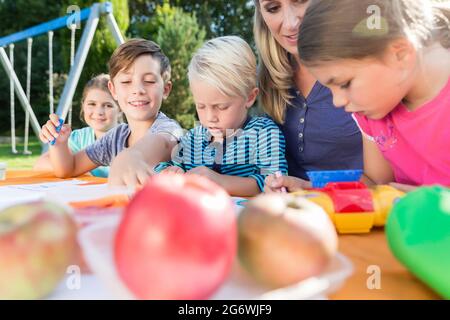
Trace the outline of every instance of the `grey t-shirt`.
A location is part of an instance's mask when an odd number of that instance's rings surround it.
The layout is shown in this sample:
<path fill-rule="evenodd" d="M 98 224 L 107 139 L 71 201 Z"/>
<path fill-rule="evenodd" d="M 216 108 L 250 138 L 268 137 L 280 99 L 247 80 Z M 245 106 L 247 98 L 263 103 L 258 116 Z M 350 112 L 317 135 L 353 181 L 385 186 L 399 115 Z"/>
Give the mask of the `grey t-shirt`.
<path fill-rule="evenodd" d="M 87 147 L 85 150 L 88 157 L 96 164 L 100 166 L 109 166 L 114 158 L 127 147 L 127 140 L 131 132 L 129 128 L 128 124 L 120 124 L 107 132 L 103 137 Z M 182 134 L 182 129 L 176 121 L 167 117 L 166 115 L 161 112 L 160 111 L 153 124 L 148 130 L 148 134 L 155 134 L 166 133 L 171 135 L 178 140 Z"/>

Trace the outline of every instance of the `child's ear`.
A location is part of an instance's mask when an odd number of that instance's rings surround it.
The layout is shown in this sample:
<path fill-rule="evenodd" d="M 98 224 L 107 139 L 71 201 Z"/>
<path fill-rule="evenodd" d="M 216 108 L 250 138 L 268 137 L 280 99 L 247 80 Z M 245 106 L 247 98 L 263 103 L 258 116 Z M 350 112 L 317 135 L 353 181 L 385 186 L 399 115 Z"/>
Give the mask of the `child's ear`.
<path fill-rule="evenodd" d="M 393 63 L 403 69 L 405 68 L 409 68 L 416 63 L 416 50 L 414 46 L 410 41 L 405 38 L 401 38 L 396 40 L 392 41 L 388 48 L 388 52 L 390 57 L 390 62 Z"/>
<path fill-rule="evenodd" d="M 115 87 L 112 81 L 110 79 L 108 82 L 108 89 L 110 90 L 111 94 L 112 98 L 117 101 L 118 99 L 116 92 Z"/>
<path fill-rule="evenodd" d="M 164 100 L 167 99 L 172 89 L 172 83 L 170 80 L 168 81 L 164 84 L 164 88 L 163 97 Z"/>
<path fill-rule="evenodd" d="M 251 108 L 255 102 L 256 99 L 259 93 L 259 89 L 258 88 L 254 88 L 250 93 L 248 96 L 246 103 L 246 108 Z"/>

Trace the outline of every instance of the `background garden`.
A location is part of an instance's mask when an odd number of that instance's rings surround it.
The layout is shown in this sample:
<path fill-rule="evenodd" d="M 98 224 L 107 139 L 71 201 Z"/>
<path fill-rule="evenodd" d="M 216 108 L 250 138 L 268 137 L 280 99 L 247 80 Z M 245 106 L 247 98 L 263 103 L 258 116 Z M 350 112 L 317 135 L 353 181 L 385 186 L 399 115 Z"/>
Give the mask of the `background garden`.
<path fill-rule="evenodd" d="M 156 41 L 170 58 L 172 66 L 172 79 L 174 88 L 168 100 L 163 104 L 162 111 L 180 122 L 183 127 L 191 128 L 196 120 L 195 109 L 189 90 L 186 72 L 188 64 L 193 52 L 207 39 L 223 35 L 239 35 L 253 45 L 252 32 L 253 1 L 245 0 L 209 1 L 169 0 L 150 1 L 146 0 L 110 0 L 114 8 L 114 15 L 125 38 L 140 37 Z M 67 14 L 67 8 L 72 5 L 77 5 L 82 9 L 90 6 L 95 2 L 104 1 L 64 0 L 56 2 L 52 0 L 2 0 L 0 4 L 0 36 L 8 35 Z M 102 19 L 97 30 L 73 100 L 73 127 L 78 128 L 84 126 L 79 117 L 80 97 L 84 83 L 94 75 L 107 71 L 107 61 L 115 48 L 116 44 L 107 27 L 106 22 Z M 33 39 L 31 89 L 30 101 L 38 120 L 42 124 L 46 121 L 49 113 L 48 62 L 48 37 L 44 35 Z M 10 103 L 9 80 L 3 67 L 0 78 L 0 155 L 0 161 L 8 162 L 8 168 L 29 168 L 40 152 L 39 144 L 30 129 L 30 148 L 33 156 L 11 155 L 9 146 L 10 128 Z M 70 30 L 65 28 L 55 31 L 53 43 L 54 66 L 53 72 L 55 105 L 56 107 L 69 71 L 70 55 Z M 26 40 L 15 44 L 15 69 L 21 83 L 25 88 L 27 56 L 27 47 Z M 16 97 L 15 115 L 16 119 L 16 133 L 19 143 L 17 150 L 22 151 L 20 142 L 23 138 L 25 114 Z M 80 30 L 77 30 L 77 45 L 83 30 L 83 23 Z"/>

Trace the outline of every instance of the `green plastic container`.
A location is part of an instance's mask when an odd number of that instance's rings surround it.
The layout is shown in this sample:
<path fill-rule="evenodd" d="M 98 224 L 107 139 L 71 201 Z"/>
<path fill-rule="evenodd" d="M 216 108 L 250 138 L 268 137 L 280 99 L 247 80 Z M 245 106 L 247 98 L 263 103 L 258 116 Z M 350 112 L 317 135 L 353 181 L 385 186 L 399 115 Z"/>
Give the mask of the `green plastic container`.
<path fill-rule="evenodd" d="M 450 190 L 436 186 L 421 188 L 408 194 L 396 203 L 389 216 L 386 227 L 387 240 L 394 255 L 402 263 L 415 275 L 439 294 L 446 299 L 450 299 Z"/>

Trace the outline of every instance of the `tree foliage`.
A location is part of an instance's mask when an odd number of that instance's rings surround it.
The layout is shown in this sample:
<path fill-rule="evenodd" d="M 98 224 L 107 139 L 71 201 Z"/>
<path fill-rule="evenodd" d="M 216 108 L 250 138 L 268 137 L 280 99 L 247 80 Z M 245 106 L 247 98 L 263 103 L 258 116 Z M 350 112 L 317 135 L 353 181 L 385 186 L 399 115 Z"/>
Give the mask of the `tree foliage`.
<path fill-rule="evenodd" d="M 62 16 L 66 15 L 68 6 L 77 5 L 82 9 L 100 1 L 72 0 L 65 0 L 57 3 L 49 0 L 34 1 L 20 0 L 5 0 L 0 3 L 0 15 L 1 35 L 5 36 Z M 48 116 L 49 108 L 48 89 L 48 38 L 46 34 L 33 38 L 31 90 L 31 103 L 40 123 L 44 122 Z M 75 127 L 79 125 L 78 117 L 80 94 L 85 82 L 92 76 L 101 72 L 107 72 L 106 64 L 112 52 L 117 46 L 107 27 L 105 19 L 101 18 L 77 88 L 77 92 L 74 98 L 74 114 L 73 118 Z M 70 29 L 64 28 L 54 32 L 53 49 L 55 109 L 56 108 L 70 68 Z M 4 107 L 0 109 L 0 127 L 3 134 L 7 133 L 10 127 L 9 116 L 9 106 L 10 102 L 9 89 L 9 79 L 3 69 L 3 75 L 0 79 L 0 102 Z M 15 69 L 25 91 L 26 81 L 27 47 L 26 40 L 15 44 Z M 128 0 L 111 0 L 114 7 L 114 15 L 123 34 L 128 29 L 129 23 Z M 19 131 L 24 125 L 24 113 L 16 97 L 16 124 Z M 77 49 L 85 24 L 81 24 L 81 30 L 77 30 L 76 47 Z M 20 131 L 16 135 L 21 136 Z M 6 48 L 7 54 L 10 49 Z"/>
<path fill-rule="evenodd" d="M 193 53 L 204 43 L 205 33 L 204 29 L 199 27 L 196 19 L 195 14 L 184 13 L 180 8 L 171 7 L 167 3 L 156 8 L 155 18 L 148 27 L 157 29 L 156 41 L 162 48 L 171 61 L 173 90 L 163 105 L 163 111 L 169 116 L 177 120 L 184 128 L 190 128 L 194 125 L 195 117 L 195 109 L 189 87 L 187 76 L 187 68 Z"/>
<path fill-rule="evenodd" d="M 206 39 L 229 34 L 239 35 L 252 44 L 252 21 L 253 9 L 252 0 L 202 1 L 192 0 L 108 0 L 113 4 L 115 17 L 123 34 L 129 37 L 141 37 L 158 42 L 171 60 L 172 70 L 173 90 L 169 98 L 163 105 L 163 111 L 180 122 L 186 128 L 191 127 L 195 118 L 195 112 L 187 80 L 187 66 L 193 53 Z M 8 35 L 64 15 L 69 5 L 77 5 L 82 9 L 102 0 L 63 0 L 58 2 L 47 0 L 34 1 L 24 0 L 0 0 L 0 36 Z M 46 34 L 33 39 L 33 52 L 31 88 L 31 103 L 41 124 L 48 118 L 49 107 L 48 92 L 48 39 Z M 74 127 L 79 126 L 78 116 L 80 95 L 85 82 L 92 76 L 102 72 L 107 72 L 107 61 L 117 45 L 107 28 L 106 21 L 101 19 L 80 78 L 74 100 Z M 55 95 L 55 107 L 56 107 L 69 71 L 70 51 L 70 29 L 65 28 L 55 31 L 53 44 Z M 0 134 L 8 134 L 10 125 L 9 118 L 9 80 L 4 70 L 0 81 L 0 104 Z M 24 88 L 26 80 L 26 64 L 27 50 L 26 41 L 15 44 L 15 66 L 16 72 Z M 17 136 L 23 135 L 20 130 L 24 125 L 24 113 L 16 97 L 16 121 L 18 129 Z M 76 42 L 78 46 L 84 25 L 77 32 Z"/>
<path fill-rule="evenodd" d="M 242 37 L 249 43 L 253 43 L 252 29 L 254 8 L 252 0 L 229 0 L 225 1 L 211 0 L 205 0 L 201 1 L 195 0 L 169 0 L 170 5 L 182 8 L 184 12 L 196 14 L 199 25 L 205 28 L 207 39 L 219 36 L 228 35 L 238 35 Z M 153 19 L 153 15 L 156 9 L 157 5 L 161 5 L 168 0 L 158 0 L 154 1 L 144 0 L 129 0 L 130 10 L 134 16 L 130 28 L 131 34 L 140 34 L 141 30 L 140 28 L 141 24 Z"/>
<path fill-rule="evenodd" d="M 0 3 L 0 36 L 5 36 L 22 30 L 52 19 L 59 16 L 60 6 L 55 6 L 53 1 L 47 0 L 38 1 L 16 0 L 5 0 Z M 48 113 L 48 55 L 47 36 L 44 35 L 33 39 L 32 55 L 33 59 L 32 63 L 31 86 L 31 101 L 33 105 L 37 107 L 37 115 L 42 117 L 44 113 Z M 10 127 L 10 110 L 9 79 L 3 67 L 0 72 L 0 104 L 3 106 L 0 109 L 0 127 L 2 132 L 8 132 Z M 14 53 L 14 64 L 16 72 L 24 90 L 26 86 L 27 41 L 25 40 L 15 44 Z M 16 98 L 16 118 L 17 126 L 19 130 L 24 127 L 24 111 Z M 61 73 L 61 67 L 60 55 L 54 55 L 55 65 L 55 74 Z M 55 33 L 55 53 L 60 49 L 56 42 L 60 35 Z M 5 51 L 9 56 L 9 48 L 5 46 Z M 24 134 L 18 130 L 17 136 Z"/>
<path fill-rule="evenodd" d="M 77 90 L 73 103 L 74 107 L 74 119 L 75 121 L 78 117 L 82 90 L 86 82 L 93 77 L 101 73 L 108 73 L 107 64 L 111 55 L 118 45 L 112 35 L 109 29 L 105 18 L 101 18 L 94 36 L 92 43 L 90 47 L 88 56 L 78 83 Z M 124 37 L 128 28 L 130 20 L 127 0 L 64 0 L 67 2 L 60 15 L 65 15 L 67 6 L 75 4 L 81 8 L 91 7 L 95 2 L 104 2 L 108 1 L 112 3 L 113 7 L 113 13 L 119 28 Z M 65 64 L 66 71 L 70 69 L 70 30 L 66 29 L 65 32 L 67 39 L 62 49 L 63 60 Z M 84 27 L 77 31 L 77 47 L 78 47 Z"/>

